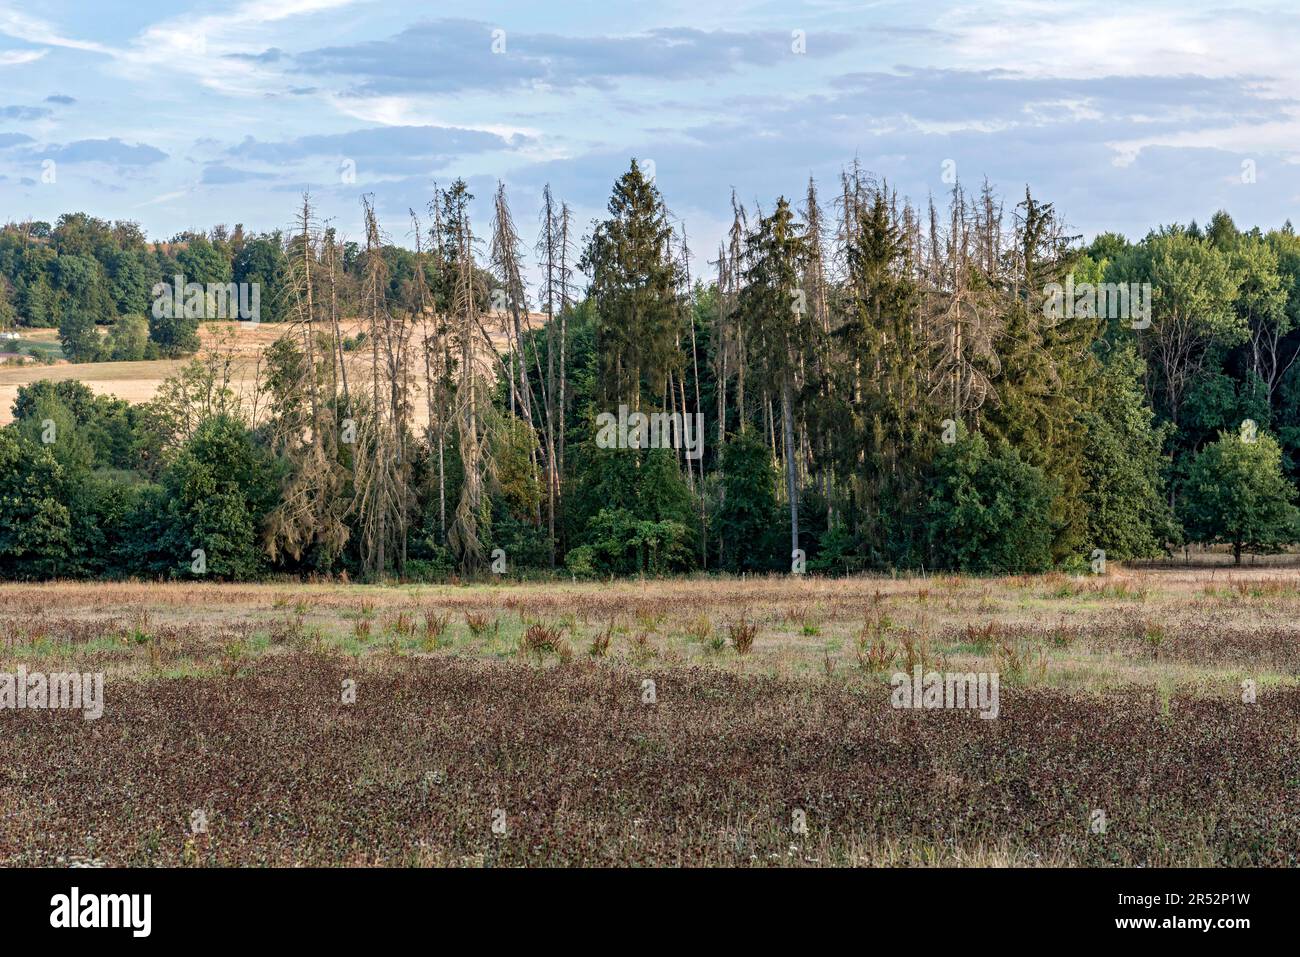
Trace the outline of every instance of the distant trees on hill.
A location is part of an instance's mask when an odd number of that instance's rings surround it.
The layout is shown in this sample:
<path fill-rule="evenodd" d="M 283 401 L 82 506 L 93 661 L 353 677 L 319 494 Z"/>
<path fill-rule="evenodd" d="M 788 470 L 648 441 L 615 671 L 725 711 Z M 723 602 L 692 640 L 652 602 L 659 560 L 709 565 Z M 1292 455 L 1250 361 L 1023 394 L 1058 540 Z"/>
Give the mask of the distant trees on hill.
<path fill-rule="evenodd" d="M 187 284 L 259 283 L 261 287 L 261 321 L 280 322 L 284 314 L 285 249 L 281 233 L 247 237 L 240 225 L 231 232 L 221 225 L 206 233 L 181 233 L 167 242 L 148 242 L 136 223 L 104 221 L 80 212 L 61 216 L 54 226 L 43 222 L 11 223 L 0 228 L 0 327 L 58 327 L 65 354 L 73 361 L 131 360 L 191 354 L 198 348 L 197 323 L 208 316 L 154 316 L 155 287 L 164 283 L 170 288 L 179 274 Z M 144 321 L 145 337 L 138 335 Z"/>

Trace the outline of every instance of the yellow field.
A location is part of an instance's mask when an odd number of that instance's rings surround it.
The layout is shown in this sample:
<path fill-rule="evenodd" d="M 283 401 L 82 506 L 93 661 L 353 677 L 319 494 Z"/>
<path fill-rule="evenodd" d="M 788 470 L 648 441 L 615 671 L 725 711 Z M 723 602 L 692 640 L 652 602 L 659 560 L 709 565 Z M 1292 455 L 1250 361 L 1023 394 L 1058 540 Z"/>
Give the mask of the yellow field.
<path fill-rule="evenodd" d="M 59 381 L 74 379 L 82 382 L 97 394 L 115 396 L 134 404 L 151 401 L 164 379 L 176 375 L 188 359 L 129 362 L 72 363 L 61 360 L 52 365 L 30 364 L 19 366 L 0 366 L 0 427 L 12 421 L 12 406 L 21 386 L 45 379 Z M 289 329 L 285 324 L 261 324 L 250 326 L 233 322 L 206 322 L 199 327 L 202 349 L 212 347 L 220 336 L 234 335 L 221 348 L 232 349 L 237 357 L 235 387 L 247 398 L 255 386 L 259 359 L 264 350 Z M 56 341 L 58 331 L 54 329 L 23 330 L 23 339 Z M 417 376 L 413 401 L 417 424 L 423 423 L 425 411 L 422 390 Z M 506 348 L 506 337 L 496 320 L 487 324 L 490 338 L 500 351 Z M 342 324 L 344 335 L 353 336 L 363 328 L 359 320 L 350 320 Z M 530 320 L 536 329 L 545 318 L 535 314 Z"/>

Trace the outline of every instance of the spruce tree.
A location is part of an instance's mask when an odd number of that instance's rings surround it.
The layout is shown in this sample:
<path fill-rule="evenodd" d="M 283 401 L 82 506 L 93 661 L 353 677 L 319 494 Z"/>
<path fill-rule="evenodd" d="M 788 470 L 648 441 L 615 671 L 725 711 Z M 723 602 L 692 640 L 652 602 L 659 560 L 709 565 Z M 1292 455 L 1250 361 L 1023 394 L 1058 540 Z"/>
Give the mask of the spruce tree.
<path fill-rule="evenodd" d="M 802 352 L 809 340 L 810 318 L 806 292 L 801 284 L 808 255 L 808 244 L 802 225 L 796 222 L 788 200 L 779 198 L 773 215 L 761 218 L 747 240 L 744 282 L 739 301 L 739 316 L 754 368 L 764 388 L 779 399 L 782 430 L 786 486 L 790 517 L 792 551 L 799 549 L 799 513 L 798 449 L 793 438 L 797 383 L 802 364 Z"/>
<path fill-rule="evenodd" d="M 596 308 L 596 348 L 602 400 L 611 407 L 625 401 L 634 411 L 641 408 L 643 394 L 653 401 L 662 396 L 667 375 L 679 361 L 676 348 L 680 311 L 677 306 L 678 266 L 672 250 L 673 231 L 660 192 L 634 159 L 629 170 L 616 182 L 608 206 L 609 218 L 597 225 L 580 264 L 592 277 L 590 294 Z"/>

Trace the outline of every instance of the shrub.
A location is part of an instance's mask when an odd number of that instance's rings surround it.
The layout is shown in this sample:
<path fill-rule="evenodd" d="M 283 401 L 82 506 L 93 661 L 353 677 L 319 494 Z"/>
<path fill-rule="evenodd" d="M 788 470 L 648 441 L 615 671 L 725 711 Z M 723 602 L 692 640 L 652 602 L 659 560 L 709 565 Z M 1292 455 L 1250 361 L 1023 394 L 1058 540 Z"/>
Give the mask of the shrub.
<path fill-rule="evenodd" d="M 424 619 L 424 647 L 427 652 L 435 650 L 441 637 L 447 628 L 449 620 L 449 615 L 445 613 L 439 614 L 430 610 L 425 612 Z"/>
<path fill-rule="evenodd" d="M 894 663 L 897 653 L 887 640 L 888 634 L 892 627 L 892 621 L 888 616 L 878 610 L 871 613 L 866 620 L 855 642 L 855 652 L 859 668 L 867 674 L 874 675 L 887 671 Z"/>
<path fill-rule="evenodd" d="M 589 655 L 594 658 L 602 658 L 607 657 L 611 647 L 612 642 L 613 624 L 612 619 L 607 627 L 593 636 L 589 649 Z"/>
<path fill-rule="evenodd" d="M 1051 548 L 1054 534 L 1050 514 L 1057 487 L 1039 469 L 1023 461 L 1013 447 L 1001 441 L 992 449 L 982 435 L 960 430 L 955 444 L 943 446 L 934 462 L 934 487 L 927 505 L 927 531 L 933 566 L 981 574 L 1045 571 L 1052 563 Z"/>
<path fill-rule="evenodd" d="M 757 624 L 748 622 L 743 615 L 739 620 L 729 625 L 729 637 L 733 647 L 740 656 L 748 655 L 752 648 L 758 629 Z"/>
<path fill-rule="evenodd" d="M 539 666 L 547 654 L 557 654 L 562 660 L 566 660 L 565 650 L 571 657 L 571 649 L 568 649 L 568 643 L 562 641 L 561 629 L 547 626 L 541 623 L 536 623 L 529 626 L 521 637 L 519 649 L 521 654 L 536 656 Z"/>

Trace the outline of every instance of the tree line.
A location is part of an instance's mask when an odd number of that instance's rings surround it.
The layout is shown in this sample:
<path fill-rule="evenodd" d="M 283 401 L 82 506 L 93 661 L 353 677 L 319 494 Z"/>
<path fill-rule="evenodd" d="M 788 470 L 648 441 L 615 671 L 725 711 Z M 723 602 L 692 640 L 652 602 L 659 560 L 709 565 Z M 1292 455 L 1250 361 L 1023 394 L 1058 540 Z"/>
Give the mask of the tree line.
<path fill-rule="evenodd" d="M 916 206 L 854 165 L 828 191 L 810 180 L 799 196 L 748 207 L 732 195 L 732 225 L 698 276 L 685 230 L 636 161 L 615 183 L 605 215 L 582 230 L 548 188 L 527 241 L 499 185 L 480 233 L 465 182 L 453 182 L 402 226 L 414 249 L 392 243 L 364 198 L 364 237 L 343 243 L 304 197 L 294 228 L 257 238 L 221 229 L 150 248 L 133 227 L 77 216 L 0 231 L 1 300 L 27 324 L 95 306 L 94 321 L 141 306 L 139 294 L 174 268 L 193 281 L 264 281 L 262 321 L 281 322 L 284 333 L 264 355 L 251 394 L 235 387 L 235 352 L 219 343 L 188 363 L 148 404 L 132 406 L 69 381 L 24 387 L 0 439 L 0 576 L 256 577 L 273 572 L 423 579 L 535 570 L 583 577 L 696 571 L 827 573 L 945 569 L 988 574 L 1097 568 L 1099 561 L 1158 557 L 1186 543 L 1224 543 L 1236 554 L 1280 551 L 1300 538 L 1295 501 L 1300 418 L 1300 245 L 1291 228 L 1242 231 L 1221 211 L 1207 223 L 1158 227 L 1137 242 L 1109 232 L 1083 244 L 1049 203 L 955 186 L 944 202 Z M 632 441 L 602 442 L 602 424 L 619 416 Z M 147 339 L 168 356 L 188 351 L 150 325 Z M 699 422 L 702 442 L 680 442 L 686 422 Z"/>

